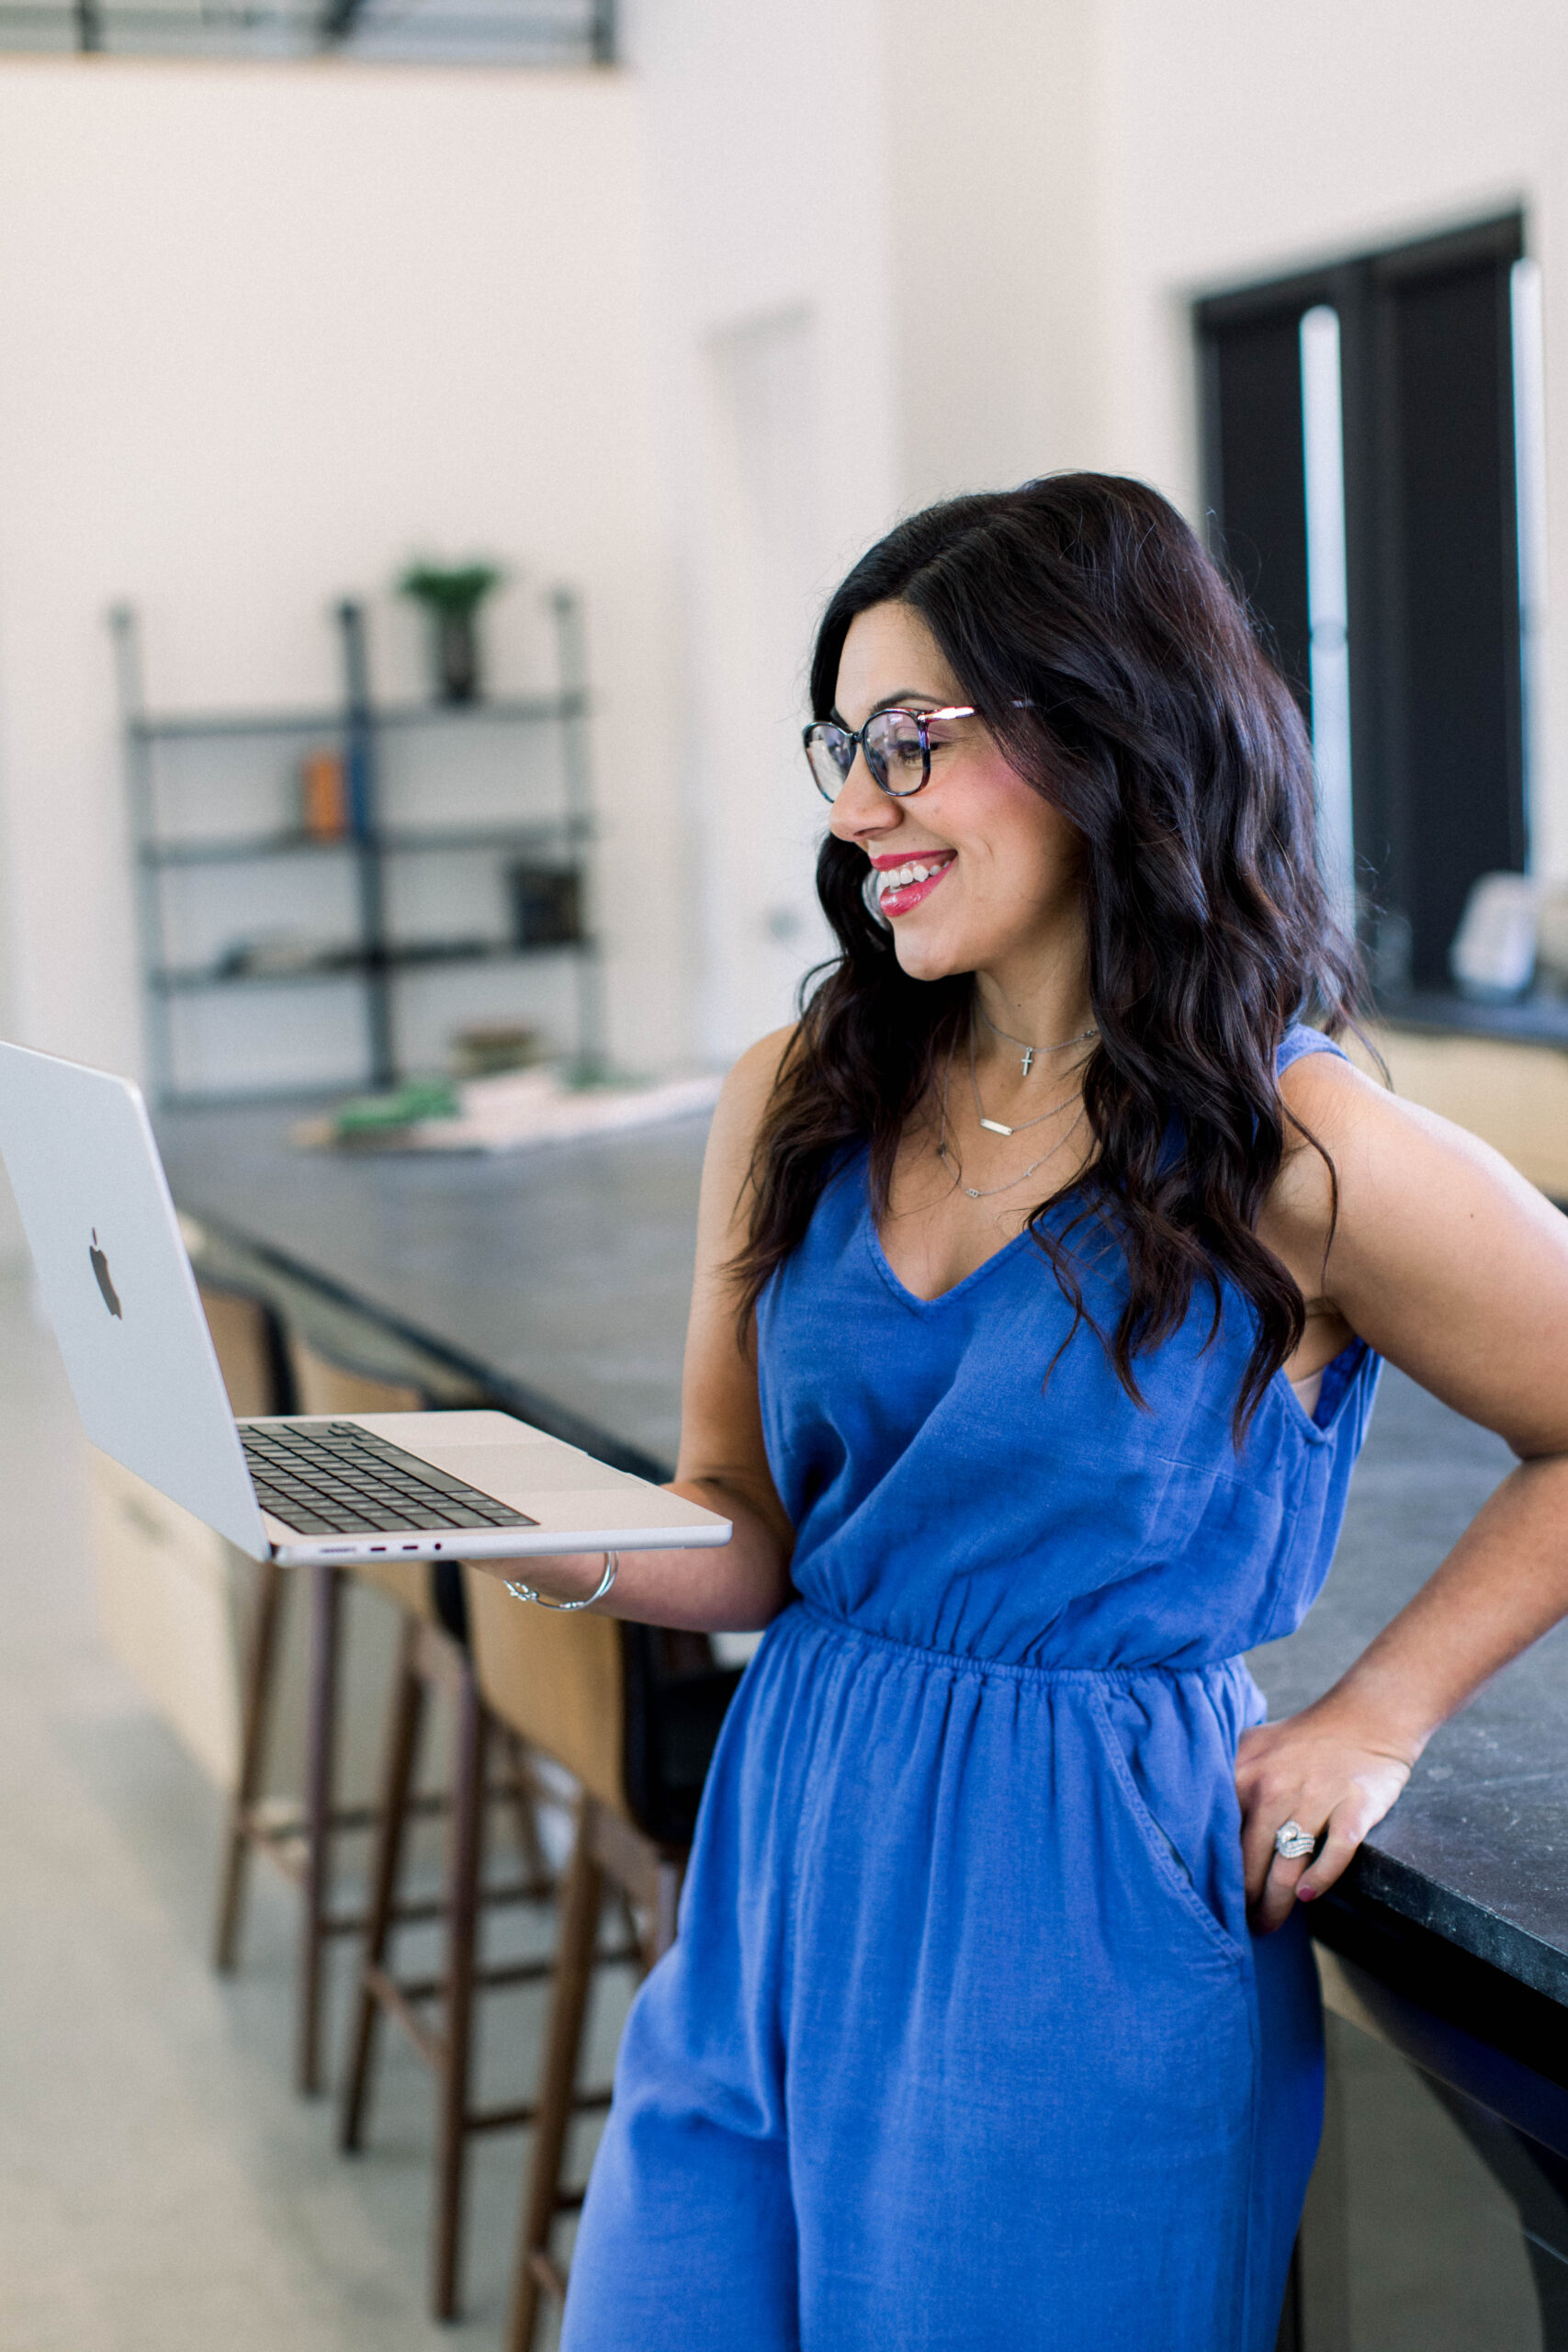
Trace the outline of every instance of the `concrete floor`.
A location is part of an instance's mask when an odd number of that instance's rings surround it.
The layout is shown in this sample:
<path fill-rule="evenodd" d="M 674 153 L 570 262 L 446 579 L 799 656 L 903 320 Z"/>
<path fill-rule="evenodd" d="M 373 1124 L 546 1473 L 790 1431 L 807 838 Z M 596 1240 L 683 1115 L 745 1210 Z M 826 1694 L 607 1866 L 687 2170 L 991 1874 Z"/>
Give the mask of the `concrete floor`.
<path fill-rule="evenodd" d="M 432 2124 L 429 2080 L 400 2043 L 389 2040 L 369 2152 L 350 2162 L 334 2154 L 330 2102 L 301 2103 L 288 2087 L 295 1899 L 269 1870 L 255 1872 L 243 1972 L 220 1983 L 206 1962 L 220 1815 L 215 1792 L 96 1640 L 85 1527 L 83 1445 L 52 1343 L 30 1315 L 23 1285 L 0 1282 L 0 1487 L 7 1524 L 0 1556 L 0 2352 L 420 2352 L 499 2345 L 526 2141 L 513 2133 L 478 2143 L 470 2199 L 466 2319 L 448 2329 L 423 2318 Z M 1348 2120 L 1353 2267 L 1349 2352 L 1534 2352 L 1540 2339 L 1512 2210 L 1420 2079 L 1348 2027 L 1335 2027 L 1334 2046 Z M 487 2097 L 525 2098 L 535 2075 L 540 1999 L 532 1992 L 490 1999 L 482 2062 Z M 625 2000 L 606 1985 L 596 2022 L 596 2073 L 607 2064 Z M 1414 1391 L 1387 1418 L 1388 1465 L 1410 1440 Z"/>
<path fill-rule="evenodd" d="M 332 2103 L 299 2101 L 288 2086 L 295 1899 L 270 1868 L 255 1871 L 243 1972 L 220 1983 L 207 1965 L 220 1821 L 217 1794 L 96 1638 L 85 1525 L 83 1444 L 54 1350 L 17 1283 L 0 1283 L 0 1486 L 7 1518 L 0 1561 L 0 2346 L 6 2352 L 456 2352 L 500 2342 L 526 2138 L 511 2132 L 477 2143 L 469 2206 L 467 2317 L 455 2328 L 424 2318 L 432 2110 L 429 2079 L 398 2039 L 389 2036 L 368 2153 L 350 2161 L 333 2152 Z M 490 1996 L 482 2055 L 487 2097 L 525 2098 L 535 2080 L 539 1994 Z M 597 2035 L 601 2064 L 619 2023 L 610 1985 Z"/>

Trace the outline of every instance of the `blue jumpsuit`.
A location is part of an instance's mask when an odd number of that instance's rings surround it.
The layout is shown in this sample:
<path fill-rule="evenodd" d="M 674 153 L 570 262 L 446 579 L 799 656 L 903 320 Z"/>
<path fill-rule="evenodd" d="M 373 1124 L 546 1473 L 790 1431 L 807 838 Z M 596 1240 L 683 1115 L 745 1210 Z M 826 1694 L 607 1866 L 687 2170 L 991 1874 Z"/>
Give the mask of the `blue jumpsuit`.
<path fill-rule="evenodd" d="M 1148 1410 L 1126 1398 L 1094 1333 L 1081 1327 L 1045 1381 L 1071 1311 L 1026 1233 L 933 1302 L 914 1297 L 889 1269 L 870 1216 L 863 1152 L 837 1170 L 799 1249 L 771 1281 L 759 1309 L 760 1376 L 769 1463 L 796 1532 L 795 1600 L 769 1629 L 726 1720 L 702 1807 L 677 1941 L 634 2004 L 572 2267 L 566 2352 L 1269 2352 L 1321 2112 L 1321 2016 L 1303 1920 L 1259 1942 L 1247 1932 L 1233 1765 L 1237 1733 L 1265 1711 L 1239 1654 L 1297 1625 L 1325 1576 L 1376 1384 L 1377 1360 L 1358 1342 L 1331 1366 L 1314 1418 L 1277 1375 L 1238 1454 L 1229 1423 L 1252 1328 L 1234 1293 L 1211 1347 L 1207 1304 L 1136 1369 Z M 1116 1320 L 1117 1268 L 1103 1260 L 1084 1288 L 1102 1329 Z M 1292 1029 L 1280 1065 L 1326 1041 Z"/>

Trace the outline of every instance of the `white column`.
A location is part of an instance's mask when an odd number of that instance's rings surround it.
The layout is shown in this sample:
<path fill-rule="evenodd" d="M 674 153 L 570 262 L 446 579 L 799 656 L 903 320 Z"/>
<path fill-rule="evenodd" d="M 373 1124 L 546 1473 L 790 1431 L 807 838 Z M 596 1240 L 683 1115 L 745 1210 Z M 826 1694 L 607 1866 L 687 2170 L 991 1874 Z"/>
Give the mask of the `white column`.
<path fill-rule="evenodd" d="M 1347 568 L 1339 321 L 1334 308 L 1321 304 L 1303 314 L 1300 326 L 1314 756 L 1316 773 L 1320 870 L 1341 922 L 1354 928 L 1355 899 Z"/>
<path fill-rule="evenodd" d="M 1544 783 L 1545 655 L 1547 611 L 1545 421 L 1541 276 L 1539 263 L 1526 258 L 1515 264 L 1510 274 L 1512 361 L 1515 438 L 1527 869 L 1530 866 L 1537 800 Z"/>

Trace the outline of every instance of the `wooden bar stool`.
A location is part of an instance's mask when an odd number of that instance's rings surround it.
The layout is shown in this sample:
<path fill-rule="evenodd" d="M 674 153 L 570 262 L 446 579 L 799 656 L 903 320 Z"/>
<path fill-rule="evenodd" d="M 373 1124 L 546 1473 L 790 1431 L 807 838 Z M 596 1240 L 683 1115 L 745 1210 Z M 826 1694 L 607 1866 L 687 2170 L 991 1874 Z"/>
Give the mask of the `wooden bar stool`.
<path fill-rule="evenodd" d="M 595 1950 L 605 1888 L 616 1890 L 639 1922 L 634 1960 L 644 1973 L 674 1941 L 679 1894 L 707 1763 L 740 1670 L 716 1668 L 705 1635 L 670 1634 L 588 1613 L 558 1613 L 518 1601 L 496 1577 L 466 1568 L 470 1645 L 479 1689 L 488 1708 L 533 1747 L 571 1771 L 581 1786 L 571 1856 L 562 1884 L 555 1975 L 506 2337 L 507 2352 L 531 2352 L 542 2294 L 564 2302 L 567 2280 L 551 2244 L 556 2218 L 580 2207 L 583 2191 L 561 2180 L 572 2114 L 608 2105 L 608 2093 L 579 2090 L 577 2083 L 592 1973 L 610 1957 Z"/>
<path fill-rule="evenodd" d="M 362 2148 L 378 2024 L 384 2016 L 400 2025 L 437 2081 L 437 2132 L 430 2300 L 434 2317 L 450 2320 L 457 2310 L 468 2143 L 476 2133 L 519 2126 L 532 2120 L 532 2107 L 476 2108 L 471 2101 L 476 1995 L 482 1990 L 543 1981 L 554 1972 L 551 1956 L 486 1965 L 479 1957 L 479 1921 L 484 1912 L 504 1903 L 552 1904 L 558 1890 L 538 1839 L 533 1804 L 541 1794 L 524 1743 L 483 1708 L 459 1621 L 410 1605 L 405 1623 L 391 1706 L 372 1869 L 372 1892 L 357 1979 L 349 2056 L 344 2081 L 339 2142 L 345 2154 Z M 428 1699 L 444 1691 L 454 1712 L 450 1816 L 445 1893 L 437 1904 L 418 1905 L 398 1899 L 413 1778 Z M 395 1927 L 434 1915 L 446 1919 L 446 1951 L 441 1973 L 415 1978 L 396 1975 L 389 1949 Z M 485 1878 L 485 1829 L 490 1803 L 500 1796 L 515 1807 L 524 1870 L 521 1880 L 488 1884 Z M 509 1774 L 493 1789 L 489 1782 L 490 1757 L 498 1741 L 509 1750 Z M 452 1562 L 457 1600 L 464 1599 L 458 1565 Z M 435 2022 L 425 2014 L 431 2003 L 439 2005 Z"/>

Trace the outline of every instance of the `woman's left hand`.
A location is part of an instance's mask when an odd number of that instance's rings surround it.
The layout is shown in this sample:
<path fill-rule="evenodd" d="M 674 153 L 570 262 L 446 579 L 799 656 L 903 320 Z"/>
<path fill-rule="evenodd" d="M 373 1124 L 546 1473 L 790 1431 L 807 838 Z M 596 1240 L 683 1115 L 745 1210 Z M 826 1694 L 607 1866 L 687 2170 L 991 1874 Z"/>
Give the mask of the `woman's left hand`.
<path fill-rule="evenodd" d="M 1389 1812 L 1408 1779 L 1414 1758 L 1378 1743 L 1366 1728 L 1346 1716 L 1330 1697 L 1290 1718 L 1243 1730 L 1237 1746 L 1236 1783 L 1242 1812 L 1242 1838 L 1249 1922 L 1255 1933 L 1270 1933 L 1285 1923 L 1297 1901 L 1307 1901 L 1333 1885 L 1371 1828 Z M 1289 1820 L 1323 1841 L 1316 1855 L 1286 1860 L 1274 1850 L 1275 1833 Z"/>

